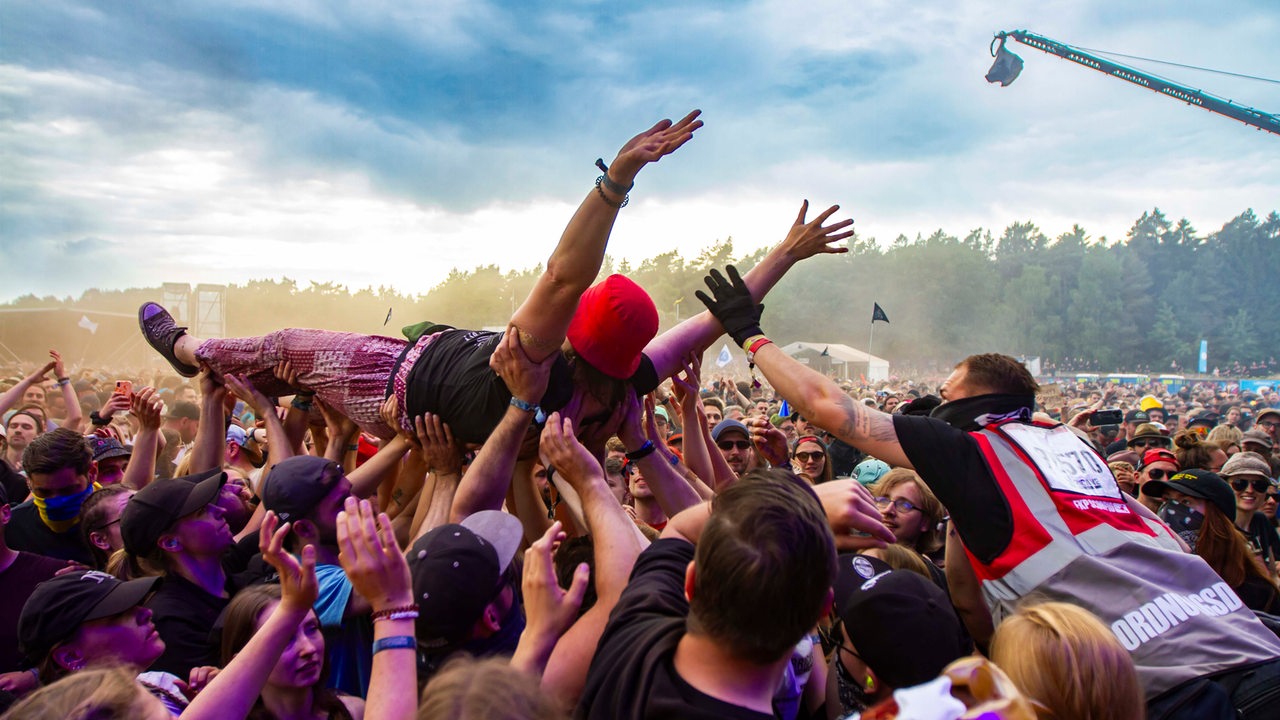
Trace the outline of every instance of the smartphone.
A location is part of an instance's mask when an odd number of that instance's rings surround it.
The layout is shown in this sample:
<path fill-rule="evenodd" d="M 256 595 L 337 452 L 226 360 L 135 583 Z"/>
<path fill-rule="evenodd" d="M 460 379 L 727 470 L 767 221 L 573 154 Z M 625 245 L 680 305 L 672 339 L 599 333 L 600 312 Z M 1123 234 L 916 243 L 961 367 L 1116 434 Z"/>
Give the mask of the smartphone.
<path fill-rule="evenodd" d="M 114 394 L 123 396 L 131 400 L 133 396 L 133 389 L 132 382 L 127 380 L 121 380 L 116 383 Z"/>
<path fill-rule="evenodd" d="M 1124 414 L 1119 408 L 1107 408 L 1096 411 L 1090 419 L 1090 423 L 1094 425 L 1118 425 L 1124 422 Z"/>

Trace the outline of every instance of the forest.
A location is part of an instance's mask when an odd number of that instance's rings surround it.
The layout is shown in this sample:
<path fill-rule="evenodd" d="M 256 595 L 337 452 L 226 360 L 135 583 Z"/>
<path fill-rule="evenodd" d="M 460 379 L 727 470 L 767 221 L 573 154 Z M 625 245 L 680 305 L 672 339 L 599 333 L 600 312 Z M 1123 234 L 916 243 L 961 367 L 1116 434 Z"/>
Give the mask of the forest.
<path fill-rule="evenodd" d="M 873 352 L 892 361 L 896 373 L 926 372 L 949 366 L 968 353 L 994 351 L 1037 357 L 1059 369 L 1147 372 L 1194 371 L 1200 340 L 1209 341 L 1209 367 L 1271 367 L 1280 341 L 1280 216 L 1273 210 L 1263 219 L 1249 209 L 1209 233 L 1154 209 L 1138 218 L 1123 239 L 1094 238 L 1081 226 L 1049 238 L 1032 222 L 1015 222 L 998 234 L 980 228 L 959 237 L 943 231 L 881 243 L 856 236 L 848 241 L 848 254 L 822 256 L 800 263 L 766 299 L 763 327 L 777 342 L 839 343 L 866 349 L 873 303 L 879 303 L 891 321 L 877 324 Z M 397 336 L 401 327 L 426 320 L 462 327 L 502 327 L 541 273 L 541 266 L 503 273 L 496 264 L 453 270 L 443 282 L 418 297 L 388 287 L 351 289 L 337 282 L 300 284 L 287 278 L 254 280 L 226 288 L 226 335 L 241 337 L 294 325 Z M 0 306 L 0 353 L 33 362 L 55 346 L 76 363 L 128 368 L 153 361 L 153 354 L 142 344 L 133 315 L 141 301 L 161 298 L 158 286 L 123 290 L 87 289 L 79 298 L 22 297 Z M 666 328 L 702 309 L 694 294 L 708 268 L 734 263 L 745 273 L 766 251 L 738 255 L 731 238 L 717 241 L 692 258 L 673 250 L 633 264 L 607 257 L 601 273 L 622 272 L 650 291 Z M 83 315 L 98 325 L 93 334 L 79 325 Z"/>

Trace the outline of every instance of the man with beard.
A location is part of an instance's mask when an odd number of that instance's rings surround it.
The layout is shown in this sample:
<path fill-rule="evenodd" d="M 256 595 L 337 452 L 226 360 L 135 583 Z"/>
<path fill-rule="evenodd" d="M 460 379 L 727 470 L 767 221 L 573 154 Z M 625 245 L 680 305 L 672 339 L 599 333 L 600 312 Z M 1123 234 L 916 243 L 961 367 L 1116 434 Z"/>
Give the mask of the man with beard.
<path fill-rule="evenodd" d="M 712 438 L 735 475 L 740 477 L 756 467 L 757 463 L 754 449 L 749 432 L 745 425 L 737 420 L 726 419 L 717 424 L 712 431 Z"/>

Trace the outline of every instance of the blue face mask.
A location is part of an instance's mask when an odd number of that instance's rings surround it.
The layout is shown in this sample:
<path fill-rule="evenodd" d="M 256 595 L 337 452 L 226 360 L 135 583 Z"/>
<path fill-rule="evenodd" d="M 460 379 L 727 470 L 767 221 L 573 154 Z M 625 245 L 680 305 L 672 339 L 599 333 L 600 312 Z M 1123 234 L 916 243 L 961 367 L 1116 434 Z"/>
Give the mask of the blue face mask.
<path fill-rule="evenodd" d="M 88 485 L 82 492 L 72 495 L 57 496 L 48 498 L 33 497 L 33 501 L 43 522 L 55 532 L 66 532 L 78 522 L 82 505 L 87 498 L 95 489 L 93 485 Z"/>
<path fill-rule="evenodd" d="M 1203 514 L 1184 504 L 1170 501 L 1163 504 L 1157 514 L 1194 552 L 1205 517 Z"/>

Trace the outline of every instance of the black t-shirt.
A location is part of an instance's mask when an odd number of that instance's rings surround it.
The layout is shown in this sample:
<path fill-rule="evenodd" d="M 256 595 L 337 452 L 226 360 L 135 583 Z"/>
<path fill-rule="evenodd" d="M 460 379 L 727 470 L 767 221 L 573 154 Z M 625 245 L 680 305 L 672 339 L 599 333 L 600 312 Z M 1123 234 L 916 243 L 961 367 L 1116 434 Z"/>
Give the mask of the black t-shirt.
<path fill-rule="evenodd" d="M 425 349 L 406 378 L 406 411 L 411 418 L 429 412 L 439 415 L 449 424 L 454 437 L 462 442 L 483 443 L 504 415 L 512 397 L 503 381 L 489 368 L 489 359 L 505 333 L 455 329 L 442 332 Z M 574 394 L 572 370 L 562 354 L 555 358 L 546 392 L 538 404 L 546 414 L 561 410 Z M 653 363 L 643 355 L 640 366 L 630 380 L 639 395 L 652 391 L 659 383 Z"/>
<path fill-rule="evenodd" d="M 20 552 L 11 565 L 0 573 L 0 616 L 0 673 L 15 671 L 26 668 L 18 644 L 18 623 L 22 608 L 37 585 L 52 578 L 56 572 L 66 566 L 65 561 L 25 552 Z"/>
<path fill-rule="evenodd" d="M 984 460 L 977 444 L 969 434 L 935 418 L 925 416 L 893 415 L 894 427 L 901 447 L 917 472 L 947 509 L 962 540 L 970 552 L 984 563 L 989 563 L 1005 550 L 1012 539 L 1013 521 L 1010 507 Z"/>
<path fill-rule="evenodd" d="M 7 461 L 0 459 L 0 484 L 3 488 L 9 500 L 9 505 L 16 505 L 22 503 L 27 497 L 29 493 L 27 478 L 12 468 Z"/>
<path fill-rule="evenodd" d="M 208 665 L 220 666 L 220 649 L 214 645 L 211 634 L 221 613 L 229 602 L 229 598 L 215 596 L 179 575 L 170 572 L 159 582 L 157 590 L 146 605 L 153 613 L 152 620 L 166 647 L 164 653 L 150 666 L 149 670 L 169 672 L 185 680 L 189 676 L 191 668 Z M 228 587 L 229 595 L 233 595 L 235 588 Z"/>
<path fill-rule="evenodd" d="M 32 500 L 27 500 L 12 509 L 11 520 L 4 530 L 6 543 L 10 548 L 64 560 L 73 560 L 90 567 L 94 565 L 92 554 L 81 538 L 80 527 L 78 523 L 66 532 L 59 533 L 52 530 L 40 519 L 38 510 Z"/>
<path fill-rule="evenodd" d="M 1258 512 L 1253 515 L 1249 524 L 1244 533 L 1253 551 L 1265 562 L 1280 560 L 1280 537 L 1267 519 L 1262 513 Z"/>
<path fill-rule="evenodd" d="M 692 687 L 677 674 L 673 662 L 676 646 L 685 632 L 685 620 L 689 610 L 684 594 L 685 569 L 694 556 L 694 546 L 680 539 L 659 539 L 638 557 L 630 579 L 609 619 L 588 672 L 585 689 L 574 716 L 580 720 L 591 718 L 618 720 L 658 718 L 738 718 L 755 720 L 773 717 L 713 698 Z"/>

